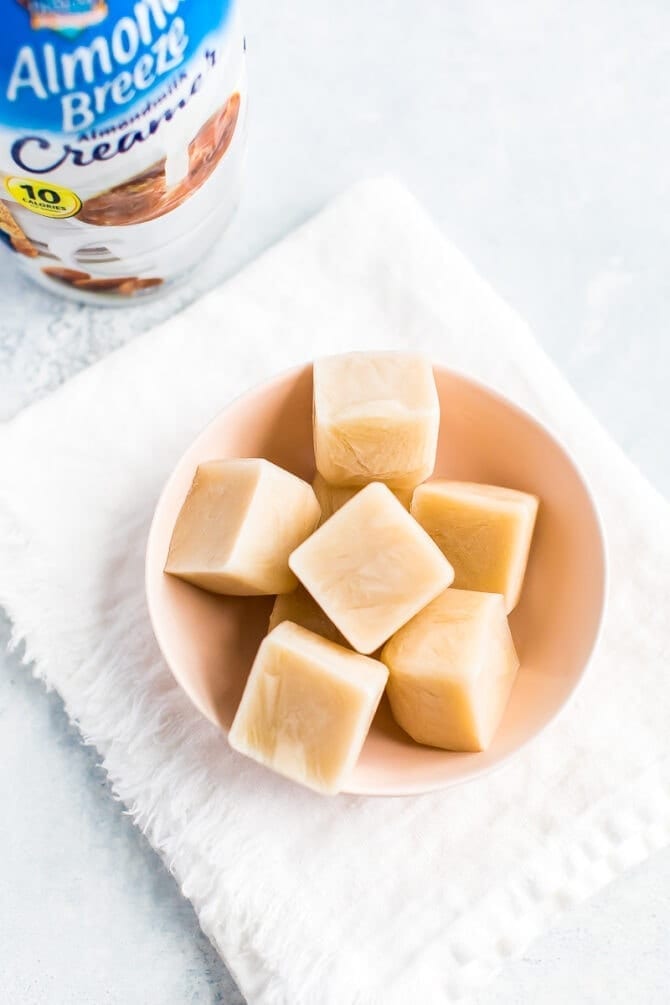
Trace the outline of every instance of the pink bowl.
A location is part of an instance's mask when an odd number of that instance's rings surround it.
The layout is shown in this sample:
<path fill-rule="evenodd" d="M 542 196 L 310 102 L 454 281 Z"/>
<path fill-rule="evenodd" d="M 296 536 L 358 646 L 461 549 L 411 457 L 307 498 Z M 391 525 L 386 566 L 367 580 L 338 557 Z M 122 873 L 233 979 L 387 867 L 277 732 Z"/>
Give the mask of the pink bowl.
<path fill-rule="evenodd" d="M 604 606 L 606 571 L 603 536 L 594 503 L 579 471 L 563 447 L 539 423 L 500 395 L 448 369 L 434 368 L 441 407 L 441 427 L 435 476 L 492 483 L 536 493 L 542 500 L 521 601 L 509 620 L 522 664 L 504 719 L 491 747 L 483 753 L 452 753 L 417 745 L 394 722 L 384 698 L 347 788 L 351 793 L 408 794 L 454 785 L 494 768 L 539 734 L 565 705 L 583 675 L 598 635 Z M 225 731 L 229 729 L 258 645 L 266 631 L 273 598 L 242 598 L 214 596 L 163 573 L 173 526 L 198 463 L 212 458 L 263 456 L 308 480 L 314 473 L 311 420 L 312 408 L 312 367 L 303 366 L 250 391 L 224 409 L 198 437 L 178 462 L 158 501 L 149 536 L 146 560 L 146 587 L 150 615 L 158 643 L 173 674 L 201 713 Z"/>

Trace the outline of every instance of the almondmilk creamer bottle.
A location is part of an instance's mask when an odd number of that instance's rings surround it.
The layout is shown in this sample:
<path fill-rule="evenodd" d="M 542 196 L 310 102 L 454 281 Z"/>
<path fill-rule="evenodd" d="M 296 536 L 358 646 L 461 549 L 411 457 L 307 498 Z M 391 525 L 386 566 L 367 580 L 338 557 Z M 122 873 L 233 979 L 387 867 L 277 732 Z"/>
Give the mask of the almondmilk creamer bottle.
<path fill-rule="evenodd" d="M 120 303 L 154 293 L 193 268 L 229 221 L 239 198 L 245 148 L 246 92 L 244 42 L 236 0 L 3 0 L 0 36 L 0 236 L 32 277 L 55 291 L 98 302 Z"/>

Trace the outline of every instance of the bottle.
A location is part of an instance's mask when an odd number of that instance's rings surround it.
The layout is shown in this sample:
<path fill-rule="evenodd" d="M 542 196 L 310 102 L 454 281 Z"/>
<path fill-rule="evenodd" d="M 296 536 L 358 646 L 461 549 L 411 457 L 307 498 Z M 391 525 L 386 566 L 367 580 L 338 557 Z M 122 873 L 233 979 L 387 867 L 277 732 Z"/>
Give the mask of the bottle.
<path fill-rule="evenodd" d="M 0 237 L 30 276 L 56 293 L 97 303 L 122 304 L 156 294 L 193 269 L 230 221 L 239 199 L 246 143 L 245 43 L 235 0 L 5 0 L 0 38 Z"/>

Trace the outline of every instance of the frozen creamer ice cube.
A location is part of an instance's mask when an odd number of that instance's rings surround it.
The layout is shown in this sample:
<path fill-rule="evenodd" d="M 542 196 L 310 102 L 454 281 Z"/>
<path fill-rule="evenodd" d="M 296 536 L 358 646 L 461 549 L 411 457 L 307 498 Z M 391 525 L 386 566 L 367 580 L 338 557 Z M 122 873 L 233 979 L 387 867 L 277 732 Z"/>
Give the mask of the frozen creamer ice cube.
<path fill-rule="evenodd" d="M 437 479 L 419 487 L 413 494 L 411 513 L 438 545 L 455 569 L 454 587 L 458 588 L 504 594 L 507 614 L 517 605 L 522 586 L 538 507 L 538 497 L 528 493 L 497 486 Z"/>
<path fill-rule="evenodd" d="M 361 490 L 361 486 L 355 487 L 337 486 L 331 485 L 317 472 L 312 482 L 312 486 L 321 507 L 321 524 L 326 520 Z M 408 511 L 410 508 L 413 489 L 392 489 L 393 493 Z"/>
<path fill-rule="evenodd" d="M 290 556 L 290 567 L 326 614 L 354 648 L 363 653 L 372 653 L 406 622 L 453 582 L 453 570 L 441 551 L 384 484 L 374 483 L 364 488 L 332 516 Z"/>
<path fill-rule="evenodd" d="M 388 672 L 383 664 L 326 640 L 298 625 L 285 621 L 273 630 L 261 643 L 229 734 L 229 742 L 233 748 L 285 776 L 320 792 L 332 794 L 339 791 L 357 760 L 387 681 Z"/>
<path fill-rule="evenodd" d="M 361 486 L 373 481 L 380 481 L 392 488 L 412 488 L 432 474 L 435 463 L 440 413 L 438 396 L 430 363 L 421 356 L 400 352 L 360 352 L 322 358 L 314 362 L 314 445 L 317 470 L 330 485 Z"/>
<path fill-rule="evenodd" d="M 418 743 L 456 751 L 481 751 L 488 747 L 502 718 L 519 665 L 501 595 L 454 589 L 448 589 L 395 634 L 383 648 L 382 659 L 389 669 L 388 695 L 394 719 Z"/>
<path fill-rule="evenodd" d="M 165 572 L 215 593 L 242 595 L 280 594 L 297 588 L 297 580 L 289 568 L 288 559 L 292 551 L 313 532 L 320 520 L 320 508 L 311 486 L 294 475 L 264 459 L 233 459 L 206 462 L 198 466 L 193 482 L 177 519 L 170 544 Z"/>
<path fill-rule="evenodd" d="M 276 599 L 269 620 L 268 631 L 272 631 L 275 627 L 285 621 L 291 621 L 309 630 L 322 637 L 347 647 L 348 643 L 316 602 L 302 586 L 289 593 L 279 595 Z"/>

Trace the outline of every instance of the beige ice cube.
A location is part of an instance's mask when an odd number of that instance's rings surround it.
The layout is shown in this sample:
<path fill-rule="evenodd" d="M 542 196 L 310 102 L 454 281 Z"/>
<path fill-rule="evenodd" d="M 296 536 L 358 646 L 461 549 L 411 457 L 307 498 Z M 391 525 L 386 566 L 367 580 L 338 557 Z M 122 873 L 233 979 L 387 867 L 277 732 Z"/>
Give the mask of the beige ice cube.
<path fill-rule="evenodd" d="M 364 488 L 340 509 L 291 555 L 289 562 L 291 568 L 319 605 L 352 646 L 361 653 L 372 653 L 406 622 L 452 582 L 453 570 L 436 545 L 408 513 L 387 487 L 380 483 L 373 483 Z"/>
<path fill-rule="evenodd" d="M 358 757 L 384 689 L 388 674 L 384 664 L 337 645 L 293 623 L 285 621 L 273 630 L 261 643 L 229 735 L 230 746 L 285 776 L 323 793 L 336 793 L 344 784 Z"/>
<path fill-rule="evenodd" d="M 312 482 L 312 486 L 321 508 L 321 524 L 326 520 L 361 490 L 361 487 L 332 486 L 317 472 Z M 393 493 L 409 512 L 412 497 L 413 489 L 392 489 Z"/>
<path fill-rule="evenodd" d="M 411 513 L 438 545 L 455 569 L 454 587 L 458 588 L 504 594 L 507 614 L 516 606 L 522 588 L 538 506 L 538 498 L 528 493 L 497 486 L 437 479 L 419 487 L 413 494 Z"/>
<path fill-rule="evenodd" d="M 275 627 L 285 621 L 291 621 L 307 629 L 324 638 L 348 647 L 346 640 L 308 592 L 301 586 L 292 592 L 280 595 L 276 599 L 270 617 L 268 630 L 272 631 Z"/>
<path fill-rule="evenodd" d="M 320 520 L 320 508 L 311 486 L 292 474 L 264 459 L 213 460 L 199 465 L 192 484 L 175 524 L 165 568 L 166 572 L 215 593 L 242 595 L 280 594 L 295 589 L 298 581 L 288 567 L 289 554 L 312 533 Z"/>
<path fill-rule="evenodd" d="M 448 589 L 395 634 L 383 648 L 382 659 L 389 669 L 388 696 L 394 717 L 400 726 L 419 743 L 456 751 L 481 751 L 488 747 L 501 721 L 519 665 L 501 595 L 454 589 Z"/>
<path fill-rule="evenodd" d="M 317 470 L 330 485 L 361 486 L 373 481 L 382 481 L 392 488 L 412 488 L 428 477 L 434 469 L 440 415 L 439 402 L 432 369 L 428 361 L 414 354 L 401 352 L 360 352 L 322 358 L 314 362 L 314 444 Z"/>

